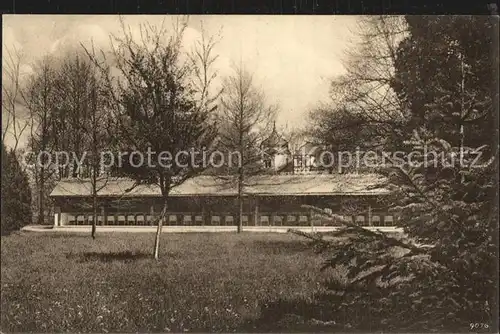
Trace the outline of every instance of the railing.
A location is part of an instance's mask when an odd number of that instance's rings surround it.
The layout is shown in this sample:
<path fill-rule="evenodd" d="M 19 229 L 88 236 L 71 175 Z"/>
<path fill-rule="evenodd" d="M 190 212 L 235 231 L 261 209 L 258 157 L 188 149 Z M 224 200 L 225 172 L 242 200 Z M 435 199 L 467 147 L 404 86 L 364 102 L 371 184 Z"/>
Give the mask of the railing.
<path fill-rule="evenodd" d="M 148 226 L 153 225 L 154 221 L 153 217 L 149 214 L 145 214 L 141 212 L 139 213 L 113 214 L 108 214 L 104 216 L 100 215 L 97 216 L 97 225 L 124 226 L 128 225 L 133 226 L 137 225 L 140 226 Z M 68 225 L 91 225 L 93 221 L 93 214 L 85 213 L 73 213 L 68 215 Z"/>
<path fill-rule="evenodd" d="M 259 212 L 257 216 L 253 213 L 245 212 L 242 217 L 242 226 L 338 226 L 342 225 L 338 222 L 315 218 L 311 213 L 305 212 Z M 228 212 L 214 213 L 188 212 L 169 212 L 163 225 L 170 226 L 235 226 L 237 221 L 237 215 Z M 142 212 L 134 212 L 132 213 L 122 213 L 102 215 L 97 215 L 97 225 L 118 226 L 152 226 L 157 225 L 158 220 L 158 216 Z M 362 226 L 373 226 L 377 227 L 394 226 L 395 216 L 378 212 L 367 216 L 363 215 L 351 216 L 352 222 Z M 93 221 L 93 215 L 90 213 L 81 213 L 73 213 L 68 215 L 68 225 L 91 225 Z"/>

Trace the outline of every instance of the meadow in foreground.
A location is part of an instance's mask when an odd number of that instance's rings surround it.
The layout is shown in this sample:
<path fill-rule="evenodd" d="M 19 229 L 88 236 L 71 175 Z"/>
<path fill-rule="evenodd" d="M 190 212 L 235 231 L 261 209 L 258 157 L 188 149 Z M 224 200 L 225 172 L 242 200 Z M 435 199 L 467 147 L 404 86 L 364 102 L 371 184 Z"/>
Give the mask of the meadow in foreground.
<path fill-rule="evenodd" d="M 310 249 L 309 245 L 300 237 L 288 234 L 248 233 L 163 234 L 160 261 L 152 260 L 151 251 L 154 236 L 150 234 L 100 233 L 95 241 L 86 235 L 19 233 L 1 239 L 1 283 L 2 331 L 85 332 L 245 331 L 262 330 L 258 325 L 268 304 L 290 300 L 301 300 L 306 304 L 322 291 L 321 283 L 336 272 L 319 272 L 322 259 Z M 272 330 L 273 320 L 267 316 L 266 330 Z"/>

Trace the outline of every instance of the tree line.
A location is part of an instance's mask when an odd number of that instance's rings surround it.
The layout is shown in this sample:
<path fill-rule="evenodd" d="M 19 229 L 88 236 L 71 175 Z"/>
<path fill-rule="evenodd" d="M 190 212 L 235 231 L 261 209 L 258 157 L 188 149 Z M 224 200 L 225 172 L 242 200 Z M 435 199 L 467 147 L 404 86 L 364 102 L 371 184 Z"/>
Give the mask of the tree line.
<path fill-rule="evenodd" d="M 218 78 L 216 46 L 219 36 L 209 36 L 203 28 L 201 37 L 190 50 L 183 43 L 183 37 L 188 24 L 188 18 L 178 18 L 170 25 L 153 26 L 146 23 L 140 26 L 140 39 L 134 38 L 125 20 L 120 19 L 121 33 L 110 37 L 109 49 L 103 50 L 81 45 L 58 55 L 46 56 L 36 64 L 33 74 L 21 81 L 19 67 L 21 54 L 11 50 L 10 82 L 6 82 L 3 91 L 5 98 L 2 106 L 11 120 L 3 129 L 3 140 L 7 134 L 15 139 L 13 150 L 20 156 L 24 151 L 54 153 L 60 151 L 73 153 L 79 157 L 86 153 L 85 165 L 71 164 L 60 166 L 49 163 L 47 154 L 43 156 L 40 163 L 30 164 L 24 171 L 31 177 L 36 220 L 38 224 L 50 223 L 51 205 L 48 195 L 57 181 L 67 177 L 82 179 L 91 184 L 93 218 L 98 216 L 98 193 L 112 177 L 127 176 L 136 181 L 134 187 L 143 184 L 157 184 L 163 198 L 163 209 L 158 218 L 158 227 L 155 240 L 154 255 L 158 259 L 160 234 L 168 208 L 168 200 L 171 189 L 199 173 L 215 173 L 206 164 L 186 159 L 170 166 L 137 166 L 132 156 L 123 156 L 120 165 L 103 172 L 99 153 L 106 149 L 115 152 L 168 152 L 172 155 L 195 148 L 209 151 L 238 152 L 247 161 L 237 170 L 225 170 L 225 174 L 240 175 L 236 180 L 240 186 L 239 201 L 242 202 L 243 175 L 249 174 L 244 165 L 251 161 L 258 162 L 246 152 L 254 152 L 265 133 L 261 131 L 275 116 L 274 109 L 243 63 L 235 65 L 233 73 L 221 79 Z M 23 135 L 28 138 L 27 145 L 20 149 L 19 143 Z M 95 237 L 97 220 L 93 219 L 91 236 Z M 24 224 L 30 223 L 30 216 L 23 219 Z M 20 108 L 25 114 L 21 122 Z"/>

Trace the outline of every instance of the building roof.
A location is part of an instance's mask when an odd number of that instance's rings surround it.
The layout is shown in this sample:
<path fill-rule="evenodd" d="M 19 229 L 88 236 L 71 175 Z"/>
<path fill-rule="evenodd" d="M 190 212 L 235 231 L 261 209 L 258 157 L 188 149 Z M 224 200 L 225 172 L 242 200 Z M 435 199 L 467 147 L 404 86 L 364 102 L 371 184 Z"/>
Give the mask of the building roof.
<path fill-rule="evenodd" d="M 304 155 L 316 155 L 320 154 L 323 149 L 318 145 L 316 145 L 308 141 L 305 141 L 295 152 L 295 154 L 299 156 Z"/>
<path fill-rule="evenodd" d="M 275 122 L 273 128 L 273 129 L 269 137 L 265 139 L 262 143 L 261 147 L 265 149 L 272 149 L 281 148 L 285 147 L 288 148 L 288 143 L 282 136 L 277 133 Z"/>
<path fill-rule="evenodd" d="M 390 191 L 383 187 L 386 179 L 379 175 L 373 174 L 318 174 L 316 175 L 261 175 L 248 178 L 244 190 L 245 194 L 265 196 L 281 196 L 285 195 L 292 196 L 330 195 L 379 195 L 386 194 Z M 201 175 L 187 180 L 171 190 L 170 196 L 233 196 L 237 194 L 237 185 L 235 178 L 229 177 Z M 160 187 L 154 185 L 139 185 L 127 192 L 134 184 L 134 180 L 123 178 L 111 178 L 106 181 L 101 181 L 98 186 L 98 196 L 103 197 L 161 197 Z M 50 195 L 54 197 L 82 197 L 91 195 L 91 184 L 89 180 L 73 179 L 67 179 L 58 182 Z"/>

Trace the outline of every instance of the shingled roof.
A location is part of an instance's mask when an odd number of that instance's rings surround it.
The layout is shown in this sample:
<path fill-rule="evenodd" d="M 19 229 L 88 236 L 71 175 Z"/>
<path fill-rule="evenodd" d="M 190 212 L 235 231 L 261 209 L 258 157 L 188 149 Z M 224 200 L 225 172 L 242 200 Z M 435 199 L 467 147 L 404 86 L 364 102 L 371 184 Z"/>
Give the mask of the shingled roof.
<path fill-rule="evenodd" d="M 390 192 L 383 186 L 386 181 L 382 176 L 374 174 L 323 174 L 319 175 L 261 175 L 248 178 L 245 188 L 245 194 L 268 196 L 274 196 L 291 195 L 295 196 L 326 195 L 381 195 Z M 237 185 L 234 178 L 229 177 L 211 176 L 202 175 L 189 179 L 180 185 L 173 188 L 170 193 L 171 196 L 233 196 L 237 194 Z M 103 188 L 97 193 L 101 197 L 157 197 L 162 196 L 159 187 L 155 185 L 139 185 L 127 192 L 134 184 L 134 180 L 122 178 L 113 178 L 106 181 L 101 181 L 97 188 Z M 83 197 L 91 195 L 91 184 L 89 180 L 73 179 L 67 179 L 58 182 L 50 195 L 54 197 Z"/>

